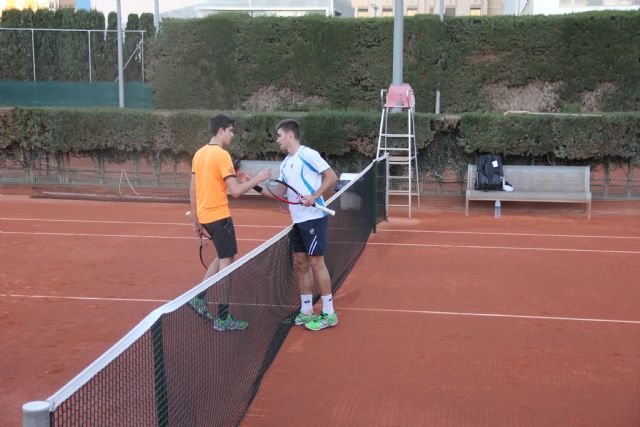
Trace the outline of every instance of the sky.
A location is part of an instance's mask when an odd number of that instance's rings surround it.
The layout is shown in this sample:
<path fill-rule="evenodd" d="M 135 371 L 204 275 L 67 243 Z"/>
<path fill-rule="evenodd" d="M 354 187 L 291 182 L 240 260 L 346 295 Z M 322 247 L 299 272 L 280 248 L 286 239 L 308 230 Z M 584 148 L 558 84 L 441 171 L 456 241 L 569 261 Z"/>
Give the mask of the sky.
<path fill-rule="evenodd" d="M 126 21 L 126 16 L 131 13 L 141 14 L 146 12 L 150 13 L 154 13 L 155 4 L 154 0 L 121 0 L 122 13 L 124 17 L 124 21 Z M 204 0 L 156 0 L 158 1 L 160 13 L 202 2 Z M 91 7 L 102 12 L 106 17 L 109 12 L 116 11 L 116 0 L 91 0 Z"/>

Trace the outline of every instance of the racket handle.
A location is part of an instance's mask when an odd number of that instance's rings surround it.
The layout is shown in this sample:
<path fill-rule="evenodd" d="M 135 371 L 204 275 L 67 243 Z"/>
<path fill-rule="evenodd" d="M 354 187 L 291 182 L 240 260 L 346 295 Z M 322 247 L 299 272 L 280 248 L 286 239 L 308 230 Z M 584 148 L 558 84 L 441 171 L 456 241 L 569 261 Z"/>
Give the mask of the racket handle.
<path fill-rule="evenodd" d="M 191 213 L 191 211 L 187 211 L 185 214 L 190 220 L 192 224 L 194 230 L 197 230 L 197 225 L 194 218 L 193 217 Z"/>
<path fill-rule="evenodd" d="M 312 205 L 317 209 L 326 213 L 332 216 L 335 216 L 335 211 L 328 208 L 324 206 L 317 204 Z"/>

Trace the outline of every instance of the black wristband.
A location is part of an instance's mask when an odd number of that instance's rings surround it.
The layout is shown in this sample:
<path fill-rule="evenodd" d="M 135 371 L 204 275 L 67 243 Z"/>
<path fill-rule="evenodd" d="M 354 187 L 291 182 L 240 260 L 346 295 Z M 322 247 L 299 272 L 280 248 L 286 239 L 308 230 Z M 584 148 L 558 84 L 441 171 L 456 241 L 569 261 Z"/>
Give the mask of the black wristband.
<path fill-rule="evenodd" d="M 263 189 L 261 186 L 257 185 L 252 188 L 257 192 L 260 193 L 264 190 Z"/>

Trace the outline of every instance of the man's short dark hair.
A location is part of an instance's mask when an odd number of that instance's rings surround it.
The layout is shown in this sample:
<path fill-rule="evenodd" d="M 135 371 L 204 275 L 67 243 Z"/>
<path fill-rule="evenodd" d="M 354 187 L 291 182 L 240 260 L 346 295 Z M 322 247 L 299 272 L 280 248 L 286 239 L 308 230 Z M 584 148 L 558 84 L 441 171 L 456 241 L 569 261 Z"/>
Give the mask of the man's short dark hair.
<path fill-rule="evenodd" d="M 233 126 L 236 121 L 232 118 L 222 114 L 218 114 L 210 119 L 209 124 L 209 130 L 213 136 L 217 135 L 219 129 L 225 130 L 231 126 Z"/>
<path fill-rule="evenodd" d="M 301 140 L 301 131 L 299 123 L 293 119 L 286 119 L 279 122 L 276 126 L 276 130 L 281 129 L 286 132 L 292 132 L 295 138 L 299 141 Z"/>

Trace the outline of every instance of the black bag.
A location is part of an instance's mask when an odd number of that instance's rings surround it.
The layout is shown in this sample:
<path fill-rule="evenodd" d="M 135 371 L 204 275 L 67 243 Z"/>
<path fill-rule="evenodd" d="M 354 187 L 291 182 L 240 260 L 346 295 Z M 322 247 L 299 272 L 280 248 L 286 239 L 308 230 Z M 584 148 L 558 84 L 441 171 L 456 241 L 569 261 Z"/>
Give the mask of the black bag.
<path fill-rule="evenodd" d="M 482 154 L 478 156 L 477 169 L 476 190 L 490 191 L 499 190 L 503 190 L 503 173 L 501 156 L 493 154 Z"/>

